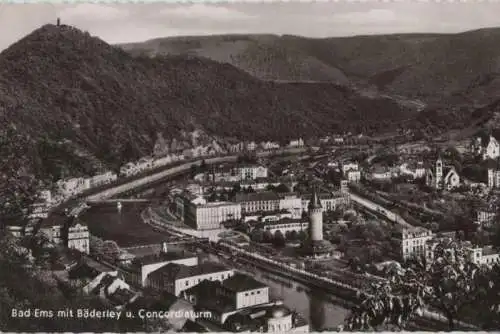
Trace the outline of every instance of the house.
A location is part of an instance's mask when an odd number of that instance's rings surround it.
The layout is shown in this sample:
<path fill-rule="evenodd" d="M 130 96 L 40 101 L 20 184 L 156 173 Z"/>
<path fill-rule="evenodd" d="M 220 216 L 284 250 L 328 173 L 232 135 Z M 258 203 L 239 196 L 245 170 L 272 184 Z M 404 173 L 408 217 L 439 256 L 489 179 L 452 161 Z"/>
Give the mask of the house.
<path fill-rule="evenodd" d="M 258 165 L 241 165 L 235 168 L 235 174 L 239 176 L 239 180 L 255 180 L 261 178 L 267 178 L 268 176 L 268 171 L 267 167 L 262 166 Z"/>
<path fill-rule="evenodd" d="M 409 175 L 413 177 L 413 179 L 418 179 L 424 177 L 426 174 L 426 169 L 423 162 L 422 161 L 418 161 L 418 162 L 403 163 L 399 168 L 400 173 L 403 175 Z"/>
<path fill-rule="evenodd" d="M 177 297 L 167 292 L 164 291 L 156 293 L 148 292 L 147 294 L 140 296 L 125 308 L 133 312 L 138 312 L 137 315 L 143 319 L 147 316 L 146 311 L 161 312 L 166 316 L 157 317 L 159 319 L 154 323 L 160 327 L 155 329 L 159 332 L 171 332 L 186 331 L 186 323 L 195 323 L 196 319 L 195 317 L 196 313 L 192 304 L 182 298 Z"/>
<path fill-rule="evenodd" d="M 433 238 L 433 233 L 429 230 L 421 227 L 411 228 L 412 229 L 403 228 L 395 235 L 395 239 L 400 243 L 400 255 L 403 260 L 409 259 L 413 257 L 425 256 L 426 252 L 426 246 L 427 242 Z"/>
<path fill-rule="evenodd" d="M 443 166 L 443 161 L 440 156 L 436 161 L 434 170 L 431 168 L 427 169 L 426 176 L 426 182 L 427 186 L 437 189 L 443 189 L 450 190 L 459 186 L 460 184 L 460 178 L 454 167 L 450 166 Z"/>
<path fill-rule="evenodd" d="M 300 139 L 292 140 L 290 141 L 288 145 L 290 147 L 302 147 L 304 146 L 304 142 L 302 138 L 298 138 Z"/>
<path fill-rule="evenodd" d="M 136 273 L 134 281 L 139 285 L 145 287 L 148 276 L 153 272 L 171 263 L 182 264 L 188 266 L 194 266 L 198 265 L 198 258 L 196 255 L 185 252 L 161 252 L 161 253 L 150 255 L 135 259 L 132 264 L 132 270 Z"/>
<path fill-rule="evenodd" d="M 388 180 L 392 179 L 393 175 L 392 169 L 390 167 L 384 166 L 378 165 L 380 166 L 374 166 L 371 171 L 369 178 L 370 178 L 374 180 Z"/>
<path fill-rule="evenodd" d="M 473 144 L 475 153 L 482 156 L 483 160 L 490 159 L 496 159 L 500 157 L 500 146 L 496 138 L 491 135 L 483 139 L 480 137 L 477 138 L 475 143 Z"/>
<path fill-rule="evenodd" d="M 93 176 L 93 177 L 88 178 L 90 186 L 91 187 L 97 187 L 102 185 L 109 184 L 117 180 L 117 175 L 111 171 L 107 171 L 107 172 Z"/>
<path fill-rule="evenodd" d="M 73 218 L 68 220 L 65 231 L 67 240 L 67 247 L 71 249 L 75 249 L 83 253 L 88 254 L 90 253 L 90 234 L 87 225 L 77 218 Z"/>
<path fill-rule="evenodd" d="M 204 280 L 214 280 L 221 281 L 234 275 L 234 270 L 216 263 L 206 262 L 195 266 L 187 266 L 182 264 L 170 263 L 149 274 L 146 281 L 146 285 L 159 290 L 164 290 L 178 297 L 183 291 L 195 286 Z"/>
<path fill-rule="evenodd" d="M 238 220 L 241 218 L 242 210 L 240 203 L 229 202 L 225 201 L 205 203 L 198 203 L 190 201 L 187 205 L 184 212 L 185 217 L 184 221 L 189 225 L 199 230 L 220 229 L 222 223 L 229 220 Z"/>
<path fill-rule="evenodd" d="M 71 197 L 76 195 L 90 188 L 90 183 L 88 179 L 80 178 L 71 178 L 64 180 L 60 180 L 56 182 L 57 191 L 65 197 Z"/>

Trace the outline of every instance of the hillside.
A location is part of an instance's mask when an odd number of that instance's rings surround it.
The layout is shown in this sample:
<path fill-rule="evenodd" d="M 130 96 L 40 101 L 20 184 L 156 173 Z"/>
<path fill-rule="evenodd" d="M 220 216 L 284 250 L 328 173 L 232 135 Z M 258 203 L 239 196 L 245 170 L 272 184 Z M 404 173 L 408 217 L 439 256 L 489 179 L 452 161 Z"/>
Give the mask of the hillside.
<path fill-rule="evenodd" d="M 69 26 L 45 25 L 0 53 L 0 122 L 10 124 L 9 131 L 25 138 L 33 157 L 29 164 L 37 176 L 54 178 L 81 173 L 92 173 L 96 163 L 115 168 L 123 162 L 151 153 L 158 133 L 169 139 L 179 137 L 182 130 L 200 129 L 209 134 L 251 140 L 276 140 L 283 141 L 302 136 L 320 135 L 332 131 L 362 131 L 366 133 L 383 130 L 393 130 L 401 121 L 411 116 L 394 102 L 387 99 L 361 97 L 351 90 L 329 83 L 286 83 L 264 82 L 228 64 L 222 64 L 208 59 L 185 56 L 155 57 L 134 57 L 122 50 Z M 27 152 L 28 146 L 15 150 L 21 154 Z"/>
<path fill-rule="evenodd" d="M 420 99 L 431 103 L 449 99 L 456 103 L 488 104 L 499 97 L 500 79 L 500 29 L 481 29 L 457 34 L 404 34 L 363 36 L 317 39 L 294 36 L 258 35 L 243 35 L 196 37 L 177 37 L 156 39 L 140 43 L 121 45 L 126 50 L 134 54 L 160 55 L 165 54 L 187 54 L 200 55 L 219 61 L 230 63 L 260 78 L 276 80 L 295 80 L 326 81 L 366 88 L 378 89 L 382 93 Z"/>

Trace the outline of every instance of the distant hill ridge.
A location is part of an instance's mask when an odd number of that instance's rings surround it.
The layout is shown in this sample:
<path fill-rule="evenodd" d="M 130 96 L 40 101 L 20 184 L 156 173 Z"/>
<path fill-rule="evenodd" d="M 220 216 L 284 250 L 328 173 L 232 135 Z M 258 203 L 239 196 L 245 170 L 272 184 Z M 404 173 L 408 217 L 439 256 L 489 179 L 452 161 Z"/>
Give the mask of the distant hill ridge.
<path fill-rule="evenodd" d="M 0 122 L 11 125 L 9 129 L 27 140 L 33 158 L 28 166 L 42 174 L 59 175 L 63 169 L 71 173 L 90 170 L 89 161 L 96 160 L 106 166 L 115 166 L 151 153 L 158 131 L 167 139 L 179 137 L 182 130 L 202 129 L 209 134 L 257 141 L 266 140 L 286 141 L 292 138 L 314 136 L 336 131 L 375 132 L 394 128 L 412 115 L 390 99 L 362 97 L 350 89 L 331 83 L 278 83 L 262 81 L 233 66 L 204 58 L 182 55 L 152 58 L 132 55 L 73 27 L 66 26 L 44 25 L 0 53 Z M 89 158 L 74 154 L 74 149 L 85 153 Z M 15 152 L 27 152 L 25 148 L 16 148 Z"/>
<path fill-rule="evenodd" d="M 144 42 L 121 45 L 122 48 L 133 54 L 161 55 L 166 54 L 193 54 L 232 64 L 262 79 L 289 81 L 322 81 L 333 82 L 344 85 L 374 86 L 384 93 L 422 99 L 428 102 L 438 102 L 448 97 L 457 103 L 490 103 L 499 97 L 500 81 L 498 75 L 500 71 L 500 28 L 486 28 L 454 34 L 402 34 L 359 36 L 336 38 L 310 38 L 286 35 L 242 35 L 158 38 Z"/>

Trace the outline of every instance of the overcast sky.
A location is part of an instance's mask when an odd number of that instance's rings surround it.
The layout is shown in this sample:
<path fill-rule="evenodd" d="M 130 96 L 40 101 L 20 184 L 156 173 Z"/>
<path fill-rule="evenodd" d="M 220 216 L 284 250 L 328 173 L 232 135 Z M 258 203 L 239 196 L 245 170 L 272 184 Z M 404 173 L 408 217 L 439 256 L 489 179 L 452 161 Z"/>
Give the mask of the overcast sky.
<path fill-rule="evenodd" d="M 423 1 L 414 0 L 405 2 L 392 0 L 354 2 L 340 1 L 304 3 L 277 2 L 269 3 L 258 3 L 254 0 L 247 0 L 245 4 L 210 4 L 194 3 L 182 5 L 166 4 L 141 4 L 119 5 L 82 3 L 74 5 L 34 4 L 0 4 L 0 51 L 45 23 L 55 23 L 58 16 L 66 24 L 70 24 L 97 36 L 110 43 L 134 42 L 159 37 L 183 35 L 197 35 L 239 33 L 258 33 L 291 34 L 312 37 L 347 36 L 363 34 L 377 34 L 411 32 L 457 32 L 485 27 L 500 26 L 500 2 L 451 2 L 435 0 Z"/>

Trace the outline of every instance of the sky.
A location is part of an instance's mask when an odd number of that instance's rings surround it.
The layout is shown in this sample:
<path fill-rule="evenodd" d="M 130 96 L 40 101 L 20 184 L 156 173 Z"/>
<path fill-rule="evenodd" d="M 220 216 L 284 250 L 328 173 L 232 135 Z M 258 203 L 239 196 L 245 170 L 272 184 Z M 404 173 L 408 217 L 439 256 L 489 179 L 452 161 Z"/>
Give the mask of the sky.
<path fill-rule="evenodd" d="M 0 4 L 0 51 L 37 28 L 47 23 L 55 23 L 57 16 L 61 18 L 62 23 L 74 26 L 102 39 L 111 44 L 142 41 L 154 38 L 170 36 L 251 33 L 289 34 L 311 37 L 333 37 L 359 35 L 420 32 L 452 33 L 481 28 L 500 26 L 500 2 L 488 2 L 457 0 L 400 1 L 396 0 L 362 0 L 355 2 L 344 0 L 316 2 L 263 2 L 259 0 L 247 0 L 243 3 L 229 3 L 211 4 L 200 2 L 192 2 L 188 4 L 158 3 L 121 4 L 91 3 L 69 4 Z"/>

